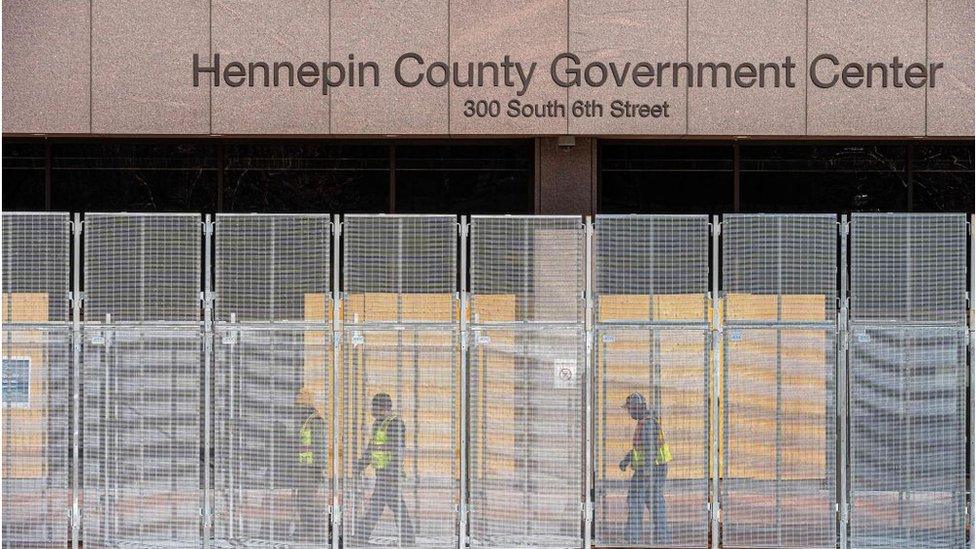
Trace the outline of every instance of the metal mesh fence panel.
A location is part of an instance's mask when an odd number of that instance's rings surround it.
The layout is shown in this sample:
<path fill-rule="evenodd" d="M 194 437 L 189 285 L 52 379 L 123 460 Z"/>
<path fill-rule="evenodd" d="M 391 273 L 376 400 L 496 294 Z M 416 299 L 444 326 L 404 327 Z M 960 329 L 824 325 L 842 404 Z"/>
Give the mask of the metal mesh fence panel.
<path fill-rule="evenodd" d="M 64 329 L 19 329 L 4 325 L 2 347 L 3 373 L 3 433 L 2 456 L 3 478 L 3 518 L 2 541 L 4 547 L 66 547 L 68 538 L 70 500 L 69 477 L 69 405 L 71 392 L 70 363 L 70 333 Z"/>
<path fill-rule="evenodd" d="M 323 329 L 263 329 L 242 324 L 218 326 L 215 335 L 216 354 L 214 396 L 214 536 L 218 544 L 288 547 L 328 547 L 331 464 L 330 456 L 332 425 L 330 394 L 331 333 Z"/>
<path fill-rule="evenodd" d="M 331 504 L 332 444 L 331 372 L 332 352 L 330 280 L 331 222 L 326 215 L 244 215 L 217 215 L 215 255 L 216 312 L 213 422 L 214 438 L 214 536 L 217 544 L 287 547 L 325 547 L 329 545 L 329 509 Z"/>
<path fill-rule="evenodd" d="M 952 548 L 966 546 L 966 386 L 967 382 L 965 312 L 967 222 L 964 215 L 908 214 L 854 214 L 851 225 L 851 278 L 852 326 L 850 332 L 850 360 L 851 546 L 857 549 L 899 546 Z"/>
<path fill-rule="evenodd" d="M 877 327 L 857 326 L 852 329 L 850 360 L 851 546 L 856 549 L 902 547 L 929 548 L 966 548 L 966 336 L 964 328 L 932 327 Z"/>
<path fill-rule="evenodd" d="M 600 328 L 596 334 L 594 405 L 595 527 L 595 544 L 599 546 L 700 547 L 705 546 L 708 527 L 707 503 L 708 481 L 707 409 L 708 333 L 703 329 L 679 329 L 645 327 Z M 640 424 L 626 407 L 628 396 L 636 392 L 645 399 L 649 412 Z M 648 446 L 641 451 L 653 455 L 648 463 L 636 467 L 624 460 L 633 460 L 632 449 Z M 662 441 L 667 444 L 672 458 L 668 464 L 653 464 Z M 650 426 L 650 440 L 635 443 L 635 438 L 647 435 L 644 430 Z"/>
<path fill-rule="evenodd" d="M 85 547 L 126 546 L 198 546 L 202 543 L 203 463 L 203 337 L 200 321 L 202 226 L 199 216 L 176 214 L 88 214 L 85 219 L 85 308 L 82 430 L 83 452 L 83 538 Z"/>
<path fill-rule="evenodd" d="M 136 322 L 159 321 L 171 322 L 196 321 L 200 320 L 201 258 L 201 218 L 194 214 L 87 214 L 85 218 L 85 322 L 103 322 L 109 314 L 112 322 Z"/>
<path fill-rule="evenodd" d="M 344 217 L 343 226 L 344 260 L 343 264 L 344 318 L 345 323 L 392 322 L 452 322 L 457 320 L 457 247 L 458 231 L 455 217 L 440 215 L 349 215 Z"/>
<path fill-rule="evenodd" d="M 90 326 L 85 329 L 83 440 L 84 524 L 84 547 L 188 547 L 201 545 L 202 457 L 201 453 L 202 417 L 201 335 L 199 331 L 120 329 L 110 326 Z"/>
<path fill-rule="evenodd" d="M 474 329 L 469 358 L 469 509 L 470 543 L 472 547 L 510 547 L 561 548 L 582 546 L 581 509 L 583 467 L 583 406 L 585 359 L 584 331 L 580 328 L 519 329 Z"/>
<path fill-rule="evenodd" d="M 836 341 L 833 329 L 763 328 L 727 329 L 724 345 L 724 366 L 721 495 L 723 523 L 722 543 L 734 547 L 834 547 L 836 542 L 835 504 L 837 495 L 836 470 Z"/>
<path fill-rule="evenodd" d="M 27 323 L 66 322 L 69 318 L 68 295 L 69 283 L 70 220 L 67 213 L 2 213 L 2 240 L 3 244 L 2 273 L 3 301 L 2 307 L 3 323 Z"/>
<path fill-rule="evenodd" d="M 2 470 L 3 474 L 2 541 L 4 547 L 65 547 L 68 541 L 70 500 L 69 475 L 71 397 L 71 355 L 68 305 L 70 228 L 68 215 L 61 213 L 4 213 L 2 219 L 2 313 L 3 321 L 2 342 Z"/>
<path fill-rule="evenodd" d="M 966 258 L 967 222 L 965 214 L 853 214 L 851 225 L 851 314 L 854 321 L 906 323 L 966 323 Z"/>
<path fill-rule="evenodd" d="M 709 227 L 708 216 L 655 215 L 598 216 L 596 220 L 594 270 L 595 330 L 593 435 L 594 439 L 595 510 L 594 539 L 599 546 L 654 547 L 704 546 L 708 529 L 708 334 L 706 327 L 710 303 L 707 296 L 708 280 Z M 643 403 L 630 410 L 628 397 Z M 672 459 L 662 457 L 665 446 Z"/>
<path fill-rule="evenodd" d="M 585 378 L 585 233 L 580 218 L 569 216 L 473 216 L 470 225 L 470 330 L 468 356 L 468 421 L 469 523 L 470 544 L 475 547 L 577 547 L 582 545 L 582 521 Z"/>
<path fill-rule="evenodd" d="M 833 215 L 728 215 L 723 218 L 722 262 L 722 284 L 726 323 L 759 322 L 833 322 L 836 313 L 837 281 L 837 251 L 838 237 L 837 218 Z"/>
<path fill-rule="evenodd" d="M 471 279 L 471 319 L 473 323 L 513 322 L 583 322 L 585 308 L 583 293 L 585 280 L 584 263 L 584 233 L 580 218 L 571 216 L 550 217 L 472 216 L 470 229 Z"/>
<path fill-rule="evenodd" d="M 836 321 L 837 299 L 838 224 L 834 215 L 728 215 L 723 220 L 722 262 L 723 316 L 720 433 L 720 493 L 723 545 L 739 547 L 835 547 L 837 536 L 835 505 L 837 500 L 836 427 L 837 384 Z"/>
<path fill-rule="evenodd" d="M 342 401 L 344 414 L 342 434 L 343 546 L 347 548 L 386 546 L 445 548 L 457 546 L 457 516 L 459 472 L 457 449 L 460 410 L 457 397 L 460 387 L 458 364 L 458 344 L 456 331 L 436 329 L 381 330 L 348 328 L 343 337 Z"/>
<path fill-rule="evenodd" d="M 328 215 L 232 215 L 218 214 L 216 225 L 216 318 L 218 322 L 230 321 L 232 317 L 238 322 L 266 321 L 323 322 L 331 313 L 329 301 L 330 275 L 331 223 Z"/>
<path fill-rule="evenodd" d="M 457 458 L 460 420 L 460 349 L 456 325 L 459 316 L 457 295 L 458 225 L 455 216 L 431 215 L 345 215 L 343 225 L 343 321 L 341 389 L 342 428 L 341 439 L 343 520 L 341 524 L 344 548 L 379 546 L 453 547 L 457 545 L 457 508 L 459 504 L 460 465 Z"/>
<path fill-rule="evenodd" d="M 698 321 L 705 322 L 709 303 L 707 299 L 708 274 L 709 228 L 707 216 L 597 216 L 595 226 L 595 279 L 596 321 L 603 323 Z"/>

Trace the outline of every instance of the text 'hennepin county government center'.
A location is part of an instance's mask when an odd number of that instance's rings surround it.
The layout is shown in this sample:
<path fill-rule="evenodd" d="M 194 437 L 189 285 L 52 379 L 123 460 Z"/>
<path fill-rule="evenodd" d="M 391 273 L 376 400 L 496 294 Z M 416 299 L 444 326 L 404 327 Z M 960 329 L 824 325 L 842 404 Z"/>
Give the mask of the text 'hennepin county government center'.
<path fill-rule="evenodd" d="M 2 13 L 2 534 L 1 547 L 76 549 L 976 549 L 976 465 L 974 165 L 974 0 L 2 0 Z"/>

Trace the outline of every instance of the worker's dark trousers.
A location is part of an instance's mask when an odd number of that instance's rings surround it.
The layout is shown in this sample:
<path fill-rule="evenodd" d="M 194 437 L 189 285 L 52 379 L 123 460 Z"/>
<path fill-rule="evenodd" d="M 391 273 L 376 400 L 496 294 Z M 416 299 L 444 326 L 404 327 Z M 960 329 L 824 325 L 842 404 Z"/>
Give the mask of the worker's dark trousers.
<path fill-rule="evenodd" d="M 664 490 L 668 466 L 665 464 L 653 466 L 649 475 L 647 471 L 635 472 L 630 481 L 627 498 L 628 509 L 627 530 L 627 541 L 631 543 L 641 543 L 641 538 L 644 509 L 649 509 L 653 518 L 654 526 L 654 543 L 665 543 L 669 541 Z"/>
<path fill-rule="evenodd" d="M 376 478 L 376 483 L 363 519 L 363 528 L 359 530 L 362 542 L 368 541 L 384 509 L 389 508 L 398 534 L 401 538 L 402 545 L 413 545 L 415 541 L 414 533 L 407 509 L 399 490 L 399 479 L 395 470 L 388 473 L 379 473 Z"/>

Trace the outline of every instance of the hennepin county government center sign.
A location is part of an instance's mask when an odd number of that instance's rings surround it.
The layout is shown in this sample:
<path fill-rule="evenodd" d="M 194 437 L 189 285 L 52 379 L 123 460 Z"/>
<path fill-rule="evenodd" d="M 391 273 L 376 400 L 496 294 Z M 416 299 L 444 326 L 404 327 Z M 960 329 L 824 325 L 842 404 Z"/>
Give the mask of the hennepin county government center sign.
<path fill-rule="evenodd" d="M 208 77 L 214 87 L 285 87 L 318 88 L 323 96 L 336 87 L 378 87 L 388 80 L 383 71 L 391 71 L 396 85 L 408 88 L 427 86 L 434 88 L 450 86 L 456 89 L 498 87 L 509 88 L 517 96 L 506 102 L 504 110 L 498 100 L 464 99 L 464 115 L 470 117 L 496 117 L 502 114 L 512 117 L 567 117 L 567 103 L 557 99 L 529 104 L 518 99 L 527 93 L 541 71 L 538 62 L 522 62 L 506 54 L 498 61 L 458 62 L 432 61 L 415 52 L 407 52 L 398 57 L 392 67 L 382 67 L 377 61 L 359 60 L 351 53 L 345 61 L 296 61 L 228 60 L 215 52 L 209 61 L 194 53 L 192 60 L 193 87 L 206 86 Z M 582 87 L 593 88 L 631 85 L 641 88 L 723 87 L 728 88 L 795 88 L 802 77 L 793 56 L 785 56 L 782 61 L 741 62 L 734 64 L 724 61 L 689 62 L 685 61 L 585 61 L 575 54 L 566 51 L 553 57 L 544 73 L 561 88 Z M 912 88 L 935 87 L 944 62 L 905 62 L 896 55 L 886 60 L 844 61 L 829 52 L 814 56 L 805 71 L 812 85 L 824 89 L 842 86 L 849 88 Z M 667 100 L 653 105 L 615 98 L 609 102 L 610 117 L 669 117 Z M 575 117 L 603 116 L 603 102 L 580 99 L 569 105 L 568 111 Z"/>

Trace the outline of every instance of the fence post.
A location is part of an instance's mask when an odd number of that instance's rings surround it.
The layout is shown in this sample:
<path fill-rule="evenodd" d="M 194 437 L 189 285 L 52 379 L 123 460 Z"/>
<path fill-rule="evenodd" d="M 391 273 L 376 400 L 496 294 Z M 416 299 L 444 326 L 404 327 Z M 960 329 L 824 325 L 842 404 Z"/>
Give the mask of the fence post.
<path fill-rule="evenodd" d="M 593 481 L 593 408 L 592 403 L 594 366 L 593 362 L 594 320 L 593 301 L 594 291 L 593 270 L 594 266 L 593 251 L 594 228 L 592 218 L 586 215 L 585 222 L 585 289 L 586 305 L 584 322 L 585 330 L 585 376 L 584 380 L 585 402 L 584 432 L 585 438 L 584 483 L 584 548 L 589 549 L 592 541 L 593 515 L 592 485 Z"/>
<path fill-rule="evenodd" d="M 342 227 L 340 215 L 332 215 L 332 319 L 331 325 L 332 338 L 331 401 L 330 405 L 332 417 L 332 450 L 331 455 L 332 465 L 331 492 L 332 496 L 331 527 L 332 532 L 331 543 L 333 549 L 338 549 L 341 526 L 341 510 L 339 501 L 340 481 L 340 455 L 339 451 L 341 422 L 339 416 L 337 402 L 339 387 L 338 377 L 340 370 L 341 355 L 340 351 L 341 335 L 341 294 L 339 285 L 340 279 L 340 240 Z"/>
<path fill-rule="evenodd" d="M 210 470 L 211 464 L 211 380 L 213 353 L 213 313 L 212 268 L 211 264 L 214 227 L 211 215 L 207 214 L 204 221 L 204 273 L 203 292 L 204 382 L 204 479 L 203 496 L 204 500 L 203 515 L 204 526 L 203 531 L 203 546 L 208 548 L 212 531 L 212 513 L 210 484 L 211 478 Z"/>
<path fill-rule="evenodd" d="M 467 546 L 467 518 L 468 486 L 467 482 L 468 450 L 467 444 L 468 412 L 468 318 L 467 265 L 468 230 L 468 217 L 462 215 L 459 226 L 460 250 L 460 272 L 459 287 L 460 309 L 459 319 L 460 333 L 460 381 L 459 385 L 460 393 L 460 459 L 458 548 L 463 549 Z"/>
<path fill-rule="evenodd" d="M 712 305 L 711 332 L 711 353 L 712 367 L 710 388 L 711 394 L 710 418 L 709 427 L 711 432 L 710 437 L 710 466 L 711 490 L 710 507 L 711 547 L 715 549 L 719 548 L 719 526 L 720 516 L 719 493 L 719 462 L 720 458 L 719 447 L 720 434 L 718 420 L 720 416 L 719 388 L 720 354 L 722 333 L 721 310 L 721 302 L 719 290 L 719 252 L 721 225 L 719 216 L 715 215 L 712 219 L 711 227 L 712 247 L 711 293 Z"/>
<path fill-rule="evenodd" d="M 82 343 L 81 322 L 81 310 L 83 295 L 81 288 L 81 248 L 83 224 L 80 213 L 75 213 L 71 228 L 73 244 L 72 257 L 72 291 L 71 295 L 72 313 L 72 386 L 73 412 L 71 433 L 72 449 L 72 507 L 70 531 L 72 549 L 78 549 L 81 532 L 80 481 L 80 435 L 81 426 L 80 421 L 80 380 L 82 363 L 81 358 Z"/>
<path fill-rule="evenodd" d="M 848 365 L 847 355 L 849 346 L 848 341 L 849 302 L 848 297 L 848 265 L 847 258 L 849 223 L 846 215 L 842 215 L 839 226 L 839 286 L 838 299 L 835 385 L 836 389 L 835 399 L 836 415 L 837 443 L 836 453 L 837 513 L 840 549 L 846 549 L 848 542 L 848 500 L 847 479 L 848 447 L 847 443 L 848 383 L 847 379 Z"/>
<path fill-rule="evenodd" d="M 968 295 L 969 317 L 969 362 L 968 366 L 970 423 L 968 428 L 970 452 L 969 475 L 969 530 L 970 534 L 969 545 L 970 549 L 976 549 L 976 388 L 973 383 L 976 378 L 976 309 L 974 305 L 976 290 L 976 215 L 971 215 L 969 221 L 970 275 Z"/>

